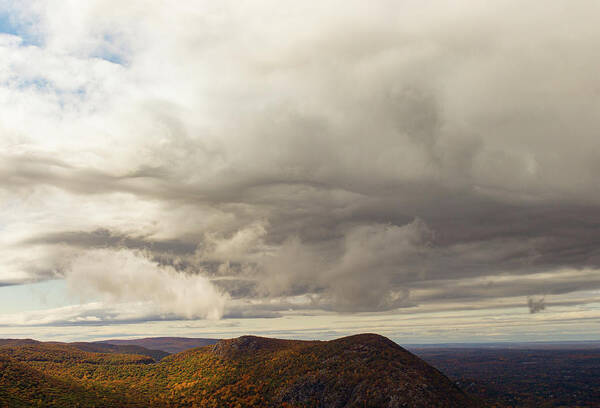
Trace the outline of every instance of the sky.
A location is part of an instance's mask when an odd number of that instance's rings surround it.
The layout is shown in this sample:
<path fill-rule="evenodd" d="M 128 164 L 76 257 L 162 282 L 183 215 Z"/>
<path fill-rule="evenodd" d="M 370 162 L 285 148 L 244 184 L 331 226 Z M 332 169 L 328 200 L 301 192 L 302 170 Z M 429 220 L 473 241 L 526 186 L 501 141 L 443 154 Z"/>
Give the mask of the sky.
<path fill-rule="evenodd" d="M 297 2 L 285 0 L 222 1 L 100 0 L 0 0 L 0 337 L 30 337 L 49 341 L 156 336 L 229 337 L 252 334 L 280 337 L 328 339 L 361 332 L 377 332 L 402 343 L 426 343 L 600 339 L 600 83 L 597 75 L 600 57 L 599 3 L 594 0 L 508 1 L 345 1 Z"/>

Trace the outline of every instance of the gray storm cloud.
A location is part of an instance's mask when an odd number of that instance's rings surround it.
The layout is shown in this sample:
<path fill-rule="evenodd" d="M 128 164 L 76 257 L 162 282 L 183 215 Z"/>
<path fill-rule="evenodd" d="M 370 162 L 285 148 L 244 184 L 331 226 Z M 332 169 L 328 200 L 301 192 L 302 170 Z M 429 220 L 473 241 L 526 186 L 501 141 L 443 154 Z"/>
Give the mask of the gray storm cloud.
<path fill-rule="evenodd" d="M 528 306 L 531 314 L 537 313 L 542 311 L 546 308 L 545 299 L 542 297 L 538 299 L 530 298 L 528 298 Z"/>
<path fill-rule="evenodd" d="M 163 287 L 185 289 L 193 278 L 198 292 L 153 297 L 159 314 L 171 312 L 184 317 L 217 316 L 245 305 L 259 314 L 298 308 L 347 312 L 388 310 L 438 302 L 469 302 L 509 298 L 530 299 L 543 293 L 557 295 L 600 287 L 596 272 L 600 265 L 600 191 L 596 183 L 600 160 L 597 68 L 600 61 L 600 31 L 593 17 L 600 11 L 597 2 L 432 2 L 327 2 L 317 5 L 264 1 L 244 5 L 233 2 L 132 2 L 126 7 L 109 0 L 81 3 L 49 1 L 2 4 L 20 16 L 34 44 L 24 44 L 18 35 L 0 35 L 0 197 L 1 284 L 62 277 L 97 294 L 125 301 L 147 301 Z M 121 261 L 123 268 L 103 267 L 97 253 Z M 131 283 L 148 271 L 148 284 L 139 288 Z M 207 294 L 216 307 L 191 301 Z M 123 260 L 123 253 L 134 253 L 139 263 Z M 99 261 L 93 268 L 80 259 Z M 79 24 L 61 24 L 66 17 Z"/>

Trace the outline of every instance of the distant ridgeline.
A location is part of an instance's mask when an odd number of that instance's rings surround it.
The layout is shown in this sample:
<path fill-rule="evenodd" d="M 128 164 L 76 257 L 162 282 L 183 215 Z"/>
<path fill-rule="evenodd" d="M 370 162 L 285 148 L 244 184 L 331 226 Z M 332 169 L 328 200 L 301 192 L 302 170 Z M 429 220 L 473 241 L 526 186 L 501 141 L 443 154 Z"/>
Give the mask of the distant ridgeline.
<path fill-rule="evenodd" d="M 145 348 L 130 341 L 120 344 L 104 343 L 46 343 L 29 340 L 0 340 L 0 407 L 381 407 L 466 408 L 479 406 L 441 373 L 387 338 L 372 334 L 363 334 L 330 341 L 302 341 L 273 339 L 250 336 L 218 341 L 206 339 L 214 344 L 170 355 L 163 351 Z M 174 343 L 173 338 L 162 338 L 165 343 Z M 149 347 L 152 339 L 142 339 Z"/>
<path fill-rule="evenodd" d="M 155 337 L 151 338 L 147 338 L 127 340 L 115 339 L 117 340 L 108 340 L 97 342 L 95 343 L 100 343 L 124 346 L 128 345 L 139 346 L 147 349 L 158 350 L 171 354 L 181 352 L 193 348 L 216 344 L 219 340 L 218 339 L 202 338 L 165 337 Z"/>

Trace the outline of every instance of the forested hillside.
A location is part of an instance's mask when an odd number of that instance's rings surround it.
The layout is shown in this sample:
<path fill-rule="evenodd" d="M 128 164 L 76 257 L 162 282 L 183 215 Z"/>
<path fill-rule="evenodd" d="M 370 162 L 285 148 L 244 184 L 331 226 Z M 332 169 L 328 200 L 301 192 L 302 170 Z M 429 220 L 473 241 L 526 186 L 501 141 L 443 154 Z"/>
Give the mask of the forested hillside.
<path fill-rule="evenodd" d="M 31 342 L 6 342 L 0 346 L 1 361 L 7 368 L 3 370 L 3 392 L 0 396 L 0 406 L 19 406 L 80 407 L 120 406 L 125 407 L 350 407 L 475 407 L 474 403 L 442 374 L 418 358 L 384 337 L 369 334 L 348 337 L 327 342 L 283 340 L 246 336 L 168 356 L 157 362 L 148 356 L 82 351 L 74 345 Z"/>

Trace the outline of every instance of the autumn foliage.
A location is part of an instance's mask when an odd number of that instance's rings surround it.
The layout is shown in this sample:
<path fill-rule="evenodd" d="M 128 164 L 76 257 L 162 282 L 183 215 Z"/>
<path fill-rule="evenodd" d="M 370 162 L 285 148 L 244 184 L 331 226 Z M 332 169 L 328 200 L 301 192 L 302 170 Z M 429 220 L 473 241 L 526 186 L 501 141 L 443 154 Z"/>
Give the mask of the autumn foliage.
<path fill-rule="evenodd" d="M 358 335 L 327 342 L 283 340 L 246 336 L 168 356 L 158 362 L 147 356 L 127 354 L 89 352 L 68 344 L 0 342 L 0 406 L 89 407 L 349 407 L 472 407 L 474 403 L 438 371 L 386 338 L 376 335 Z"/>

